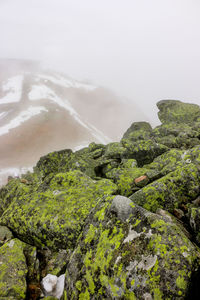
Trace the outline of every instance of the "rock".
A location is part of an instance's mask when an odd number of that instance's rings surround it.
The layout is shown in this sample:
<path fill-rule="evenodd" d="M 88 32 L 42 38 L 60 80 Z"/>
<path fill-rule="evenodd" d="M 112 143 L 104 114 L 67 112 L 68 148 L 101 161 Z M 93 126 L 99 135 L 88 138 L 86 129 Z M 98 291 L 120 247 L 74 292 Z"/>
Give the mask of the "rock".
<path fill-rule="evenodd" d="M 123 159 L 121 158 L 126 157 L 126 152 L 127 152 L 126 148 L 123 147 L 122 144 L 115 142 L 116 143 L 112 142 L 114 143 L 108 143 L 110 144 L 106 145 L 105 150 L 104 157 L 108 158 L 117 159 Z"/>
<path fill-rule="evenodd" d="M 199 245 L 200 243 L 200 208 L 198 207 L 191 207 L 189 210 L 189 219 L 190 225 L 193 230 L 195 238 Z"/>
<path fill-rule="evenodd" d="M 1 246 L 5 243 L 12 239 L 13 237 L 13 235 L 11 231 L 5 226 L 0 226 L 0 246 Z"/>
<path fill-rule="evenodd" d="M 152 132 L 152 136 L 156 142 L 166 145 L 167 147 L 174 148 L 179 148 L 186 149 L 194 147 L 194 146 L 199 144 L 199 138 L 198 140 L 199 135 L 198 122 L 194 123 L 193 121 L 192 126 L 187 124 L 188 123 L 177 123 L 171 122 L 173 123 L 165 123 L 161 125 L 156 127 Z"/>
<path fill-rule="evenodd" d="M 69 259 L 71 255 L 71 251 L 69 250 L 62 249 L 56 252 L 54 252 L 48 249 L 44 250 L 38 250 L 40 257 L 40 268 L 41 276 L 44 277 L 48 274 L 50 274 L 58 276 L 66 271 L 66 267 L 68 263 Z"/>
<path fill-rule="evenodd" d="M 197 104 L 184 103 L 180 101 L 176 100 L 162 100 L 157 103 L 157 106 L 160 111 L 158 112 L 158 116 L 161 122 L 164 123 L 174 122 L 177 123 L 188 123 L 192 122 L 196 120 L 200 117 L 200 108 Z"/>
<path fill-rule="evenodd" d="M 151 125 L 147 122 L 134 122 L 128 129 L 124 134 L 122 139 L 128 139 L 132 141 L 135 141 L 143 139 L 149 139 L 152 129 Z"/>
<path fill-rule="evenodd" d="M 130 140 L 124 140 L 126 139 L 122 140 L 122 144 L 127 150 L 127 158 L 132 158 L 136 159 L 138 166 L 141 167 L 146 164 L 148 164 L 152 162 L 156 157 L 169 150 L 165 145 L 159 144 L 152 140 L 143 140 L 135 142 L 131 142 Z"/>
<path fill-rule="evenodd" d="M 1 247 L 0 248 L 0 298 L 3 298 L 17 300 L 21 300 L 26 298 L 26 276 L 28 271 L 26 264 L 26 259 L 23 252 L 25 244 L 17 239 L 12 239 Z"/>
<path fill-rule="evenodd" d="M 113 199 L 112 203 L 111 208 L 110 208 L 112 212 L 115 212 L 120 220 L 122 221 L 126 221 L 126 219 L 128 219 L 132 211 L 132 209 L 131 205 L 132 201 L 129 198 L 118 195 Z"/>
<path fill-rule="evenodd" d="M 59 173 L 54 176 L 45 188 L 45 190 L 29 193 L 29 190 L 15 199 L 4 212 L 1 218 L 1 224 L 7 226 L 12 229 L 13 232 L 24 241 L 39 248 L 48 248 L 56 251 L 60 249 L 73 248 L 80 233 L 85 220 L 91 209 L 95 207 L 98 200 L 100 198 L 104 195 L 108 195 L 116 192 L 117 186 L 108 179 L 104 179 L 97 181 L 92 180 L 92 179 L 79 171 L 71 171 L 67 173 Z M 28 187 L 23 184 L 22 183 L 23 187 Z"/>
<path fill-rule="evenodd" d="M 144 185 L 148 183 L 148 180 L 143 181 L 141 184 L 137 182 L 134 181 L 138 178 L 139 178 L 148 171 L 148 169 L 142 168 L 133 167 L 131 168 L 121 168 L 118 172 L 118 178 L 116 178 L 116 183 L 118 187 L 118 189 L 121 195 L 125 196 L 129 196 L 135 191 L 137 191 L 144 183 Z"/>
<path fill-rule="evenodd" d="M 142 187 L 146 185 L 149 181 L 148 177 L 145 175 L 143 175 L 139 177 L 134 180 L 134 181 L 137 186 Z"/>
<path fill-rule="evenodd" d="M 62 275 L 58 277 L 54 275 L 50 274 L 49 274 L 44 278 L 43 278 L 41 283 L 43 290 L 45 296 L 49 296 L 54 297 L 57 299 L 59 299 L 62 297 L 64 289 L 65 275 L 65 274 Z"/>
<path fill-rule="evenodd" d="M 68 161 L 72 153 L 72 150 L 68 149 L 67 149 L 65 150 L 64 150 L 52 152 L 42 157 L 41 157 L 36 166 L 34 169 L 35 172 L 39 171 L 40 172 L 45 176 L 51 173 L 58 173 L 62 167 L 63 166 L 67 167 L 66 166 Z"/>
<path fill-rule="evenodd" d="M 139 205 L 150 211 L 155 212 L 159 208 L 163 208 L 169 212 L 173 212 L 175 208 L 179 208 L 183 204 L 191 203 L 194 199 L 198 196 L 200 187 L 200 171 L 196 165 L 191 163 L 182 167 L 178 167 L 175 171 L 169 173 L 165 176 L 149 184 L 129 197 L 130 199 Z"/>
<path fill-rule="evenodd" d="M 76 248 L 71 257 L 66 273 L 65 291 L 68 299 L 165 299 L 185 299 L 190 287 L 191 275 L 197 268 L 199 264 L 200 257 L 199 251 L 182 232 L 181 228 L 167 217 L 163 217 L 149 212 L 127 199 L 117 196 L 112 199 L 102 200 L 91 213 L 88 218 Z"/>

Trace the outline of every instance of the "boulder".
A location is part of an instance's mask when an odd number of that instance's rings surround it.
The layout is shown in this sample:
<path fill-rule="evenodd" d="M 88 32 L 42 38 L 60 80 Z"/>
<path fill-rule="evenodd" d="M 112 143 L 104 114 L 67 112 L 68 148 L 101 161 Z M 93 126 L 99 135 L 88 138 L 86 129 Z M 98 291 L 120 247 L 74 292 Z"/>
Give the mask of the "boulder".
<path fill-rule="evenodd" d="M 147 140 L 142 140 L 135 142 L 129 141 L 131 140 L 124 139 L 123 141 L 122 139 L 122 144 L 127 150 L 127 157 L 125 158 L 131 158 L 136 159 L 138 166 L 141 167 L 146 164 L 151 163 L 156 157 L 169 150 L 169 148 L 163 144 L 159 144 L 152 140 L 151 139 Z"/>
<path fill-rule="evenodd" d="M 184 103 L 180 101 L 176 100 L 162 100 L 157 103 L 158 110 L 159 108 L 158 116 L 161 122 L 164 123 L 174 122 L 177 123 L 190 123 L 197 120 L 200 116 L 200 108 L 197 104 Z"/>
<path fill-rule="evenodd" d="M 190 288 L 192 275 L 198 268 L 200 257 L 200 252 L 190 241 L 177 224 L 169 216 L 165 217 L 149 212 L 138 206 L 127 198 L 119 196 L 101 201 L 89 216 L 87 220 L 78 244 L 71 257 L 66 273 L 65 291 L 68 299 L 185 299 Z"/>
<path fill-rule="evenodd" d="M 149 139 L 150 135 L 152 131 L 152 129 L 151 125 L 147 122 L 134 122 L 127 130 L 124 134 L 122 139 L 128 139 L 134 142 L 135 141 L 145 139 Z"/>
<path fill-rule="evenodd" d="M 1 218 L 1 224 L 9 227 L 19 238 L 28 243 L 39 248 L 43 248 L 47 247 L 53 250 L 56 250 L 70 248 L 74 246 L 84 224 L 85 219 L 89 213 L 91 209 L 95 207 L 98 201 L 102 196 L 111 194 L 117 191 L 117 187 L 114 183 L 107 179 L 103 179 L 98 181 L 94 181 L 89 177 L 79 171 L 68 171 L 70 172 L 56 174 L 51 180 L 45 190 L 29 193 L 29 191 L 21 194 L 12 202 L 4 212 Z"/>
<path fill-rule="evenodd" d="M 181 206 L 190 203 L 198 196 L 200 189 L 200 171 L 197 165 L 190 163 L 186 165 L 181 167 L 177 167 L 175 171 L 170 172 L 165 176 L 149 184 L 132 195 L 131 194 L 130 199 L 139 205 L 150 211 L 155 212 L 159 208 L 163 208 L 169 211 L 169 212 L 173 212 L 175 208 L 181 208 Z"/>

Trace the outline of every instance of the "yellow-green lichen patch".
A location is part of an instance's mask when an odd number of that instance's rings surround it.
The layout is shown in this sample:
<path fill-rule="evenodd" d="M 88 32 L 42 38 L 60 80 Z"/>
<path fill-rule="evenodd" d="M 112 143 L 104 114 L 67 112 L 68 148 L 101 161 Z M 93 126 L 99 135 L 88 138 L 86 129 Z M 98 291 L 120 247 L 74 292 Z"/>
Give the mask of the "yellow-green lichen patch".
<path fill-rule="evenodd" d="M 102 196 L 114 193 L 117 189 L 116 185 L 109 180 L 104 179 L 99 181 L 95 181 L 79 171 L 72 171 L 67 173 L 59 173 L 52 179 L 47 190 L 43 192 L 36 192 L 15 200 L 4 213 L 2 217 L 2 223 L 6 224 L 24 240 L 39 247 L 47 246 L 54 249 L 64 249 L 73 245 L 81 231 L 82 226 L 91 209 L 95 207 L 98 201 Z"/>
<path fill-rule="evenodd" d="M 124 196 L 129 196 L 133 193 L 134 189 L 138 189 L 135 183 L 135 179 L 143 175 L 145 175 L 148 170 L 149 169 L 141 168 L 134 167 L 132 168 L 127 168 L 121 169 L 119 174 L 119 179 L 117 180 L 117 184 L 120 194 Z"/>
<path fill-rule="evenodd" d="M 12 239 L 1 247 L 0 248 L 0 298 L 12 299 L 21 300 L 26 298 L 26 279 L 27 271 L 26 260 L 23 251 L 25 245 L 20 240 L 16 239 Z"/>
<path fill-rule="evenodd" d="M 79 246 L 74 252 L 69 263 L 66 274 L 67 281 L 66 286 L 66 290 L 69 297 L 73 294 L 75 300 L 84 295 L 89 295 L 89 298 L 96 297 L 106 299 L 143 299 L 144 295 L 148 295 L 155 299 L 162 299 L 166 296 L 167 299 L 175 299 L 181 295 L 186 297 L 190 284 L 192 271 L 196 269 L 196 264 L 200 263 L 198 251 L 184 234 L 179 226 L 173 222 L 173 218 L 162 217 L 156 214 L 151 213 L 134 204 L 130 207 L 129 216 L 123 221 L 118 218 L 118 212 L 112 208 L 118 196 L 113 199 L 106 201 L 107 208 L 102 212 L 103 201 L 100 202 L 89 217 L 86 223 L 87 224 L 79 240 Z M 102 218 L 98 218 L 98 211 L 101 211 Z M 123 196 L 120 201 L 126 201 Z M 74 285 L 73 292 L 70 288 Z"/>
<path fill-rule="evenodd" d="M 191 201 L 197 197 L 200 186 L 200 181 L 198 165 L 190 164 L 182 167 L 178 167 L 174 172 L 171 172 L 162 178 L 148 185 L 137 192 L 129 198 L 146 209 L 155 212 L 159 208 L 163 208 L 168 209 L 171 213 L 176 208 L 182 203 L 184 204 Z"/>

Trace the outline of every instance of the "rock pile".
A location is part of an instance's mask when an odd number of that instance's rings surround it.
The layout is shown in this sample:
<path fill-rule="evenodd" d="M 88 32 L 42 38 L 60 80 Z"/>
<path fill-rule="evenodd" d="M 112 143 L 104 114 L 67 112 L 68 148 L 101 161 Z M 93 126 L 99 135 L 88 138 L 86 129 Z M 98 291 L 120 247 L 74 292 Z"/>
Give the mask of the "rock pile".
<path fill-rule="evenodd" d="M 0 191 L 0 298 L 13 299 L 93 299 L 198 299 L 198 282 L 200 282 L 200 192 L 200 106 L 193 104 L 189 104 L 171 100 L 158 101 L 159 115 L 162 124 L 153 129 L 150 124 L 143 122 L 133 123 L 119 142 L 106 145 L 92 143 L 87 147 L 78 151 L 64 150 L 51 153 L 41 158 L 35 167 L 33 173 L 28 173 L 21 178 L 13 178 Z"/>

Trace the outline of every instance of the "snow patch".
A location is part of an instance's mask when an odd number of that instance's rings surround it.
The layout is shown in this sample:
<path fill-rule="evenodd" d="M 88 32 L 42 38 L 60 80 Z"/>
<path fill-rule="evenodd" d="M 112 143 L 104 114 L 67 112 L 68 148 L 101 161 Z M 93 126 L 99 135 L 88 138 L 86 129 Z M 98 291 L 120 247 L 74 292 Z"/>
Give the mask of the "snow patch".
<path fill-rule="evenodd" d="M 17 117 L 13 119 L 7 124 L 1 127 L 0 128 L 0 135 L 3 135 L 7 133 L 12 129 L 17 127 L 22 123 L 28 120 L 32 117 L 39 114 L 43 111 L 49 111 L 44 107 L 40 106 L 34 107 L 36 106 L 30 106 L 27 110 L 20 112 L 20 113 Z"/>
<path fill-rule="evenodd" d="M 9 112 L 1 112 L 0 115 L 0 121 L 2 119 L 7 115 L 8 115 Z"/>
<path fill-rule="evenodd" d="M 92 91 L 96 89 L 97 87 L 93 85 L 85 83 L 82 83 L 77 81 L 73 79 L 69 79 L 59 75 L 54 76 L 46 75 L 41 74 L 41 75 L 38 76 L 38 80 L 43 79 L 46 83 L 49 81 L 56 84 L 57 85 L 67 88 L 74 88 L 83 89 L 87 91 Z"/>
<path fill-rule="evenodd" d="M 80 125 L 84 127 L 90 131 L 91 133 L 100 143 L 105 144 L 111 141 L 108 137 L 107 137 L 100 131 L 97 128 L 90 124 L 81 120 L 80 115 L 76 112 L 67 99 L 64 99 L 64 100 L 57 96 L 55 92 L 50 88 L 45 85 L 34 85 L 33 84 L 32 89 L 29 93 L 29 99 L 32 101 L 37 101 L 42 99 L 46 99 L 50 100 L 54 102 L 61 107 L 62 107 L 68 111 Z"/>
<path fill-rule="evenodd" d="M 17 75 L 19 76 L 15 76 L 8 79 L 6 83 L 3 83 L 2 87 L 2 91 L 7 93 L 4 97 L 0 98 L 0 104 L 4 104 L 11 103 L 19 102 L 21 98 L 22 93 L 23 75 Z"/>

